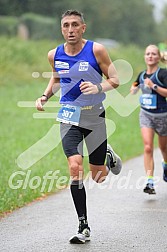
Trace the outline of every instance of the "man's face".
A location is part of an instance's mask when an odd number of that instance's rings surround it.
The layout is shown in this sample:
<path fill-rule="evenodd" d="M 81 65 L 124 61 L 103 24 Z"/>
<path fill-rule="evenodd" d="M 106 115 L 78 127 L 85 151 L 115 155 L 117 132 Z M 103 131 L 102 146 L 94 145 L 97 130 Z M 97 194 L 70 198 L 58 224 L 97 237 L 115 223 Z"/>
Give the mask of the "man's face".
<path fill-rule="evenodd" d="M 82 38 L 82 34 L 83 34 L 86 28 L 86 26 L 82 21 L 79 16 L 72 15 L 70 16 L 66 16 L 62 19 L 61 24 L 61 28 L 63 36 L 67 43 L 72 44 L 76 44 Z"/>

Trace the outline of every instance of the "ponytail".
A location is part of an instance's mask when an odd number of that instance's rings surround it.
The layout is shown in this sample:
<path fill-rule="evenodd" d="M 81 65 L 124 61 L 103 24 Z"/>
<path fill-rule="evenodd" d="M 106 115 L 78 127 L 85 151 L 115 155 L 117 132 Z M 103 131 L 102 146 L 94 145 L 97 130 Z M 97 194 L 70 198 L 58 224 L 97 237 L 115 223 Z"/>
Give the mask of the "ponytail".
<path fill-rule="evenodd" d="M 161 62 L 165 64 L 167 64 L 167 50 L 165 51 L 160 52 L 161 58 Z"/>

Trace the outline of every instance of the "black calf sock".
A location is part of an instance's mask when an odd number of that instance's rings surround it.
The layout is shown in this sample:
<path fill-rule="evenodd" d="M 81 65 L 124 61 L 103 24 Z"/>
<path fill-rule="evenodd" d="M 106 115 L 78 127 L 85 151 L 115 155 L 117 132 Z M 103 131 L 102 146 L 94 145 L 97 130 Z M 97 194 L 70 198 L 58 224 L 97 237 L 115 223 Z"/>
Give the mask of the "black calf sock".
<path fill-rule="evenodd" d="M 86 199 L 86 193 L 85 188 L 83 182 L 83 181 L 79 180 L 81 181 L 72 181 L 71 185 L 70 187 L 72 196 L 77 213 L 79 221 L 79 225 L 86 224 L 87 224 L 87 216 Z"/>

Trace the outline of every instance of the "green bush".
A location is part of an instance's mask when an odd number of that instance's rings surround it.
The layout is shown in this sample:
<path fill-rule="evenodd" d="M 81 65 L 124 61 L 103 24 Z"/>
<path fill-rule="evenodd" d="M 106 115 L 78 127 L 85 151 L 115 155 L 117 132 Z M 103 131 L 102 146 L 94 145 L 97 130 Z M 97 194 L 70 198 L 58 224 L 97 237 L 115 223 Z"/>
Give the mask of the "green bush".
<path fill-rule="evenodd" d="M 60 25 L 56 19 L 43 16 L 31 13 L 25 13 L 27 14 L 23 14 L 20 19 L 21 23 L 22 23 L 27 26 L 29 33 L 30 40 L 31 39 L 36 39 L 34 40 L 43 39 L 57 39 L 56 35 L 59 34 L 58 40 L 60 37 L 60 31 L 58 31 Z"/>
<path fill-rule="evenodd" d="M 5 35 L 11 37 L 11 36 L 15 36 L 17 33 L 18 23 L 19 25 L 19 19 L 17 17 L 7 16 L 0 16 L 0 35 Z"/>

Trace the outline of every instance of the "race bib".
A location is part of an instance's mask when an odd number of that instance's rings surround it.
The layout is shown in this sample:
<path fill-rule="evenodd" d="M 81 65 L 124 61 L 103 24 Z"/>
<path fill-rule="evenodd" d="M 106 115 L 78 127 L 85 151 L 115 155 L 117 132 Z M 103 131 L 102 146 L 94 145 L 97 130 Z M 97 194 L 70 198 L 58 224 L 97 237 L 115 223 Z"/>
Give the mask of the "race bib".
<path fill-rule="evenodd" d="M 156 109 L 157 107 L 157 96 L 154 94 L 144 94 L 140 96 L 140 103 L 143 108 L 150 109 Z"/>
<path fill-rule="evenodd" d="M 77 106 L 70 105 L 66 104 L 68 105 L 63 105 L 60 109 L 58 113 L 57 120 L 57 121 L 62 122 L 64 123 L 78 126 L 79 124 L 81 109 L 81 108 Z"/>

